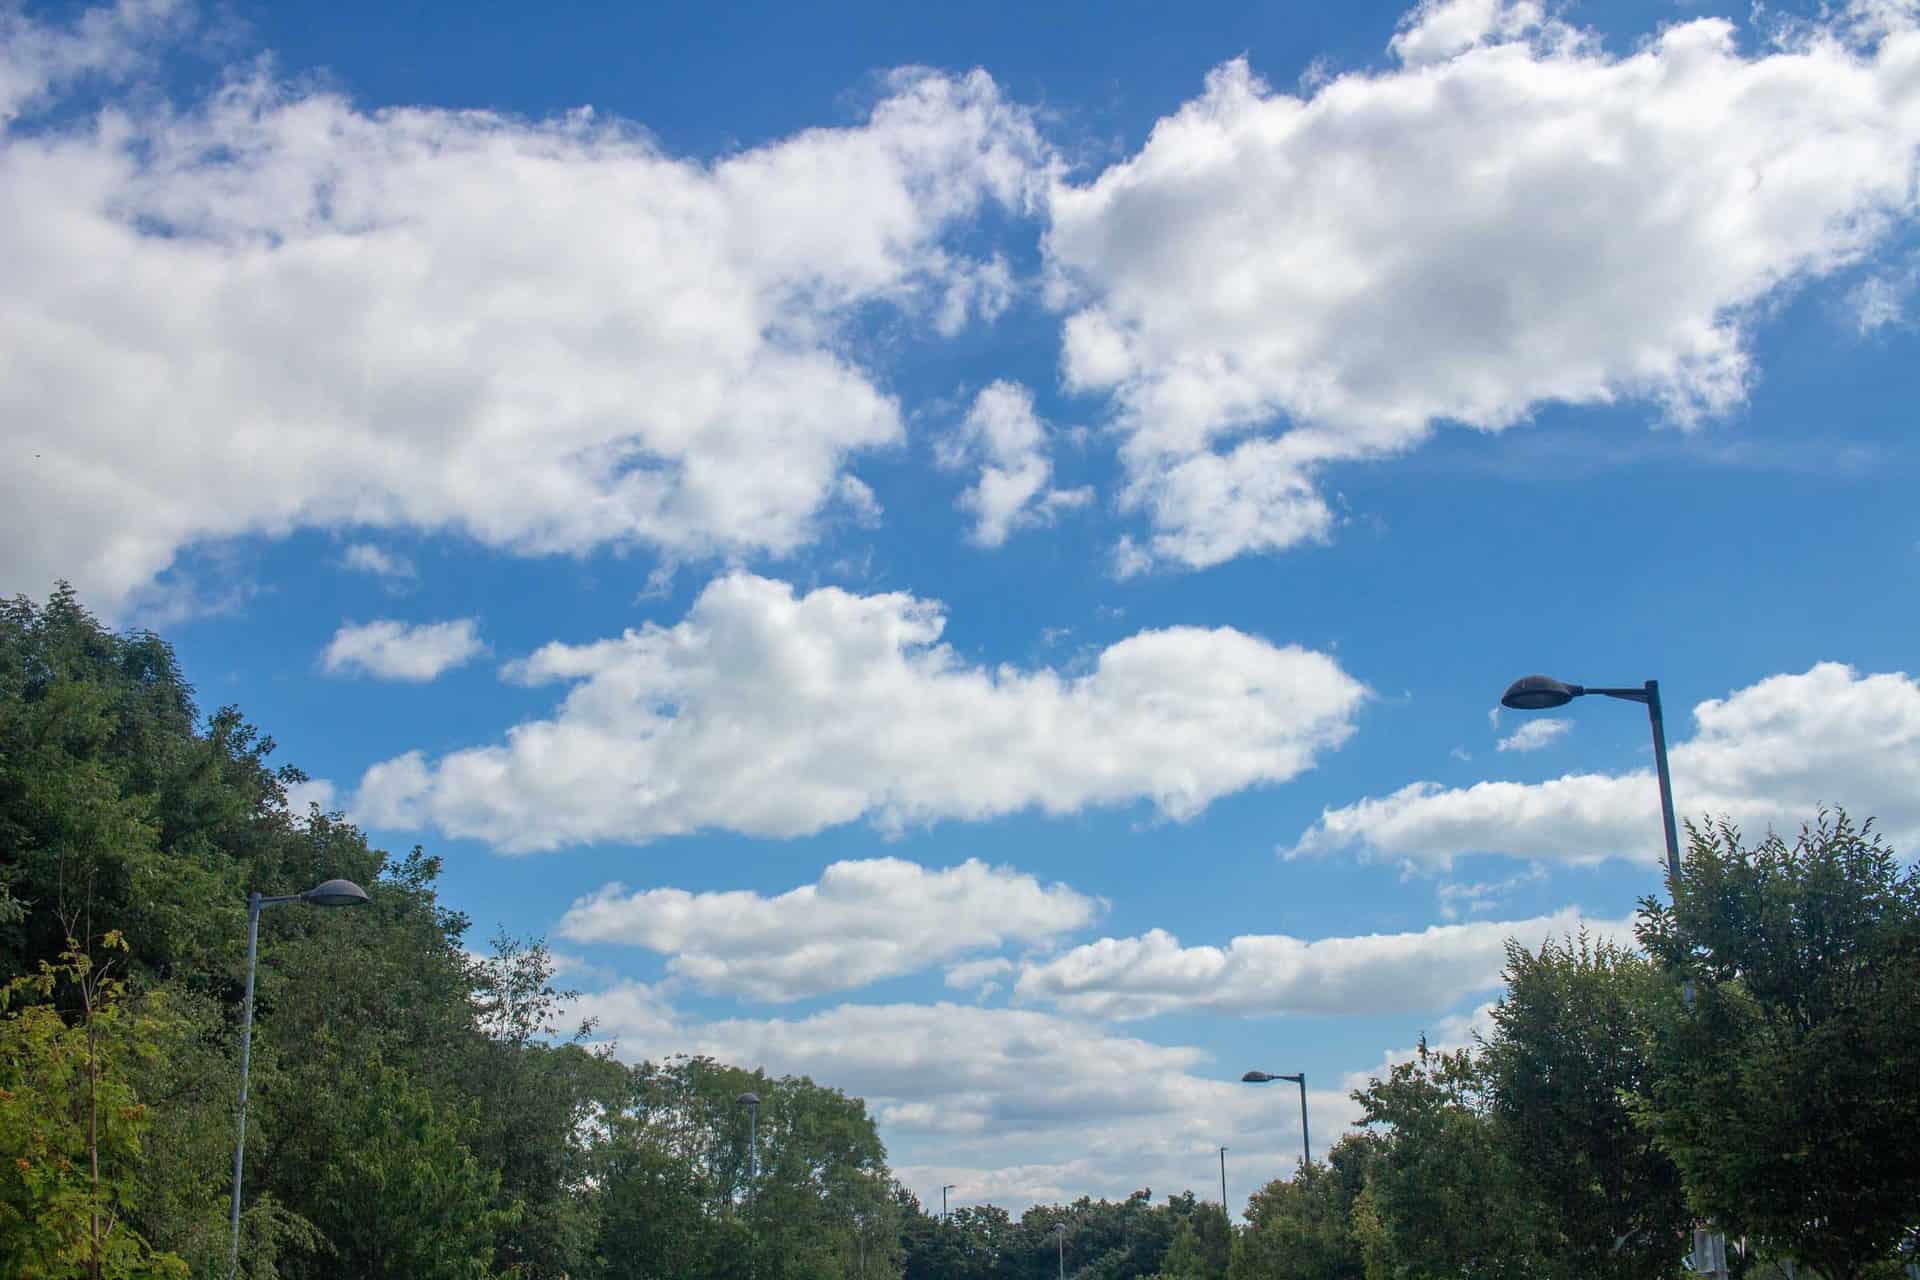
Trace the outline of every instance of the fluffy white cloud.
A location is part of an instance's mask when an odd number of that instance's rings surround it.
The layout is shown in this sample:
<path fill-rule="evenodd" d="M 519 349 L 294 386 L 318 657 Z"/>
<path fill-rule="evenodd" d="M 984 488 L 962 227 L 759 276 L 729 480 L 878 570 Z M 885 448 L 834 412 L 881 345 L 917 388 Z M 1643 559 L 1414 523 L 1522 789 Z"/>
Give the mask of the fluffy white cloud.
<path fill-rule="evenodd" d="M 1216 69 L 1200 97 L 1158 123 L 1141 151 L 1086 184 L 1053 187 L 1046 246 L 1064 319 L 1063 375 L 1070 389 L 1109 394 L 1124 438 L 1125 502 L 1149 513 L 1152 539 L 1123 549 L 1122 570 L 1161 560 L 1196 566 L 1327 537 L 1334 521 L 1315 476 L 1327 461 L 1381 457 L 1416 446 L 1439 421 L 1504 430 L 1546 403 L 1598 404 L 1643 397 L 1683 425 L 1740 403 L 1752 378 L 1748 330 L 1764 302 L 1862 257 L 1915 215 L 1914 160 L 1920 137 L 1920 41 L 1911 6 L 1882 6 L 1879 21 L 1799 26 L 1750 55 L 1722 19 L 1676 22 L 1620 57 L 1524 2 L 1430 0 L 1411 14 L 1392 44 L 1401 66 L 1341 75 L 1301 97 L 1271 90 L 1241 61 Z"/>
<path fill-rule="evenodd" d="M 1490 909 L 1506 896 L 1523 887 L 1544 883 L 1548 877 L 1544 864 L 1534 863 L 1524 872 L 1497 880 L 1483 881 L 1448 881 L 1437 885 L 1436 892 L 1440 913 L 1445 920 L 1456 920 L 1463 913 L 1476 914 Z"/>
<path fill-rule="evenodd" d="M 363 624 L 345 624 L 338 630 L 323 653 L 323 667 L 329 674 L 362 674 L 382 679 L 412 682 L 427 682 L 483 653 L 486 648 L 479 637 L 476 619 L 466 618 L 437 623 L 409 625 L 395 620 L 377 620 Z"/>
<path fill-rule="evenodd" d="M 945 985 L 952 989 L 976 992 L 976 998 L 982 999 L 1000 989 L 999 979 L 1015 971 L 1015 963 L 1006 957 L 994 956 L 963 962 L 949 967 L 944 976 Z"/>
<path fill-rule="evenodd" d="M 1122 1196 L 1146 1184 L 1161 1194 L 1187 1187 L 1217 1194 L 1217 1145 L 1231 1144 L 1240 1168 L 1263 1170 L 1262 1180 L 1284 1171 L 1299 1154 L 1298 1110 L 1292 1099 L 1238 1083 L 1244 1062 L 1219 1067 L 1200 1049 L 1122 1036 L 1091 1022 L 1042 1012 L 952 1004 L 841 1005 L 798 1019 L 684 1021 L 650 988 L 628 983 L 578 1000 L 571 1013 L 600 1018 L 599 1030 L 627 1061 L 687 1052 L 829 1082 L 867 1100 L 903 1180 L 922 1189 L 957 1182 L 955 1202 L 986 1197 L 1017 1210 L 1024 1201 L 1092 1193 Z M 1358 1118 L 1344 1086 L 1310 1089 L 1310 1123 L 1323 1144 Z M 1054 1153 L 1076 1153 L 1063 1163 Z"/>
<path fill-rule="evenodd" d="M 1556 717 L 1535 717 L 1523 721 L 1515 732 L 1498 740 L 1496 749 L 1501 752 L 1528 752 L 1545 748 L 1558 740 L 1573 728 L 1572 719 Z"/>
<path fill-rule="evenodd" d="M 345 568 L 390 580 L 409 581 L 417 577 L 416 567 L 404 556 L 387 551 L 375 544 L 350 544 L 343 554 L 341 563 Z"/>
<path fill-rule="evenodd" d="M 966 952 L 998 947 L 1007 942 L 1035 943 L 1081 927 L 1094 919 L 1100 904 L 1062 884 L 1044 885 L 1033 876 L 974 860 L 936 871 L 896 858 L 833 862 L 814 883 L 771 898 L 749 891 L 695 893 L 669 888 L 630 892 L 616 883 L 575 902 L 558 925 L 561 935 L 574 941 L 624 943 L 671 955 L 669 970 L 706 990 L 782 1002 L 856 987 L 922 970 Z"/>
<path fill-rule="evenodd" d="M 1842 805 L 1859 818 L 1874 815 L 1895 843 L 1911 847 L 1920 837 L 1920 684 L 1902 672 L 1864 675 L 1847 666 L 1826 662 L 1796 675 L 1778 675 L 1694 708 L 1695 735 L 1671 747 L 1670 764 L 1676 808 L 1682 818 L 1728 817 L 1756 832 L 1771 825 L 1790 833 L 1822 806 Z M 1619 775 L 1573 774 L 1537 784 L 1491 781 L 1456 790 L 1418 781 L 1394 793 L 1326 811 L 1290 851 L 1297 856 L 1355 849 L 1375 855 L 1446 865 L 1456 855 L 1479 852 L 1588 863 L 1616 857 L 1663 857 L 1657 790 L 1650 768 Z"/>
<path fill-rule="evenodd" d="M 1021 384 L 998 380 L 980 391 L 956 433 L 942 444 L 942 464 L 955 468 L 971 465 L 979 467 L 979 479 L 962 495 L 959 505 L 977 518 L 971 540 L 984 547 L 999 547 L 1015 529 L 1047 522 L 1060 510 L 1085 505 L 1093 498 L 1090 487 L 1062 490 L 1049 488 L 1053 470 L 1048 449 L 1048 427 L 1036 416 L 1031 392 Z"/>
<path fill-rule="evenodd" d="M 1100 939 L 1048 960 L 1024 965 L 1014 988 L 1016 998 L 1048 1001 L 1074 1012 L 1105 1018 L 1141 1018 L 1169 1012 L 1207 1011 L 1239 1015 L 1388 1013 L 1439 1009 L 1500 985 L 1507 939 L 1517 938 L 1528 945 L 1575 930 L 1583 924 L 1601 934 L 1628 936 L 1626 921 L 1584 921 L 1577 910 L 1568 909 L 1552 915 L 1517 921 L 1440 925 L 1416 932 L 1305 940 L 1284 935 L 1242 935 L 1225 947 L 1182 946 L 1176 937 L 1158 928 L 1138 937 Z"/>
<path fill-rule="evenodd" d="M 136 64 L 165 6 L 130 2 L 64 30 L 0 14 L 0 108 L 34 124 L 0 133 L 0 255 L 8 265 L 0 302 L 0 412 L 21 465 L 0 469 L 0 579 L 23 586 L 65 575 L 108 608 L 151 583 L 185 549 L 235 536 L 320 527 L 452 529 L 494 548 L 534 555 L 639 543 L 678 557 L 794 550 L 808 541 L 843 487 L 851 454 L 901 439 L 899 406 L 850 355 L 840 329 L 857 308 L 893 304 L 934 328 L 1005 306 L 1006 266 L 973 261 L 946 242 L 988 202 L 1022 206 L 1043 149 L 1024 111 L 1005 102 L 989 76 L 899 72 L 863 123 L 804 132 L 708 162 L 669 155 L 636 127 L 582 110 L 546 122 L 426 107 L 361 111 L 337 95 L 238 72 L 210 98 L 167 111 L 110 78 Z M 59 118 L 81 73 L 106 90 L 108 106 Z"/>
<path fill-rule="evenodd" d="M 286 787 L 286 811 L 297 818 L 304 818 L 309 814 L 311 805 L 318 805 L 322 812 L 330 812 L 337 808 L 336 786 L 328 779 L 310 779 L 291 784 Z"/>
<path fill-rule="evenodd" d="M 790 837 L 870 816 L 886 826 L 997 816 L 1031 808 L 1058 814 L 1146 799 L 1175 820 L 1193 816 L 1221 795 L 1294 777 L 1348 737 L 1367 690 L 1325 655 L 1231 630 L 1182 627 L 1137 633 L 1103 650 L 1086 674 L 970 666 L 939 639 L 945 623 L 939 604 L 899 593 L 864 596 L 826 587 L 798 596 L 788 584 L 735 573 L 708 584 L 683 621 L 585 645 L 550 644 L 508 670 L 515 679 L 573 684 L 555 716 L 513 727 L 506 743 L 455 751 L 432 763 L 414 752 L 369 768 L 355 800 L 355 816 L 378 827 L 435 827 L 518 851 L 596 840 L 641 841 L 705 828 Z"/>

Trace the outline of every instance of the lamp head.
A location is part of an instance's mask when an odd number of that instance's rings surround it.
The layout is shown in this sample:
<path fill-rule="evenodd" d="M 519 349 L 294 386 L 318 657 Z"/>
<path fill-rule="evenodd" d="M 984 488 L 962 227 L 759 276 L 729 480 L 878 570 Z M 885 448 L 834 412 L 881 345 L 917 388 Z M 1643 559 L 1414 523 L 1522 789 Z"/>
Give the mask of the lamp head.
<path fill-rule="evenodd" d="M 330 907 L 357 905 L 370 901 L 366 891 L 354 882 L 344 879 L 330 879 L 300 895 L 301 899 L 311 905 Z"/>
<path fill-rule="evenodd" d="M 1513 682 L 1501 698 L 1501 705 L 1516 710 L 1544 710 L 1562 706 L 1586 692 L 1583 687 L 1566 683 L 1543 675 L 1532 675 Z"/>
<path fill-rule="evenodd" d="M 1249 1070 L 1241 1077 L 1243 1083 L 1266 1083 L 1279 1078 L 1271 1074 L 1256 1070 Z"/>
<path fill-rule="evenodd" d="M 760 1105 L 760 1098 L 755 1092 L 742 1092 L 736 1099 L 737 1104 L 753 1109 Z"/>

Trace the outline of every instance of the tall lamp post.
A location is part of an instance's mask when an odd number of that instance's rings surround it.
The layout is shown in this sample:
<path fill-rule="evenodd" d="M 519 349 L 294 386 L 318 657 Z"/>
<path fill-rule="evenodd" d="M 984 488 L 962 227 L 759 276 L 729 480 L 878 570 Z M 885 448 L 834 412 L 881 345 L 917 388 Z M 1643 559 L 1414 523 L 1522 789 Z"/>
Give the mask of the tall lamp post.
<path fill-rule="evenodd" d="M 1558 708 L 1581 696 L 1600 695 L 1641 703 L 1647 706 L 1651 727 L 1664 828 L 1669 876 L 1677 888 L 1680 867 L 1676 823 L 1670 782 L 1662 708 L 1657 680 L 1647 680 L 1642 687 L 1589 688 L 1564 682 L 1542 675 L 1532 675 L 1513 682 L 1502 696 L 1501 705 L 1516 710 L 1530 711 Z"/>
<path fill-rule="evenodd" d="M 1055 1224 L 1055 1231 L 1058 1247 L 1058 1273 L 1060 1280 L 1064 1280 L 1064 1242 L 1067 1231 L 1066 1222 L 1060 1221 Z"/>
<path fill-rule="evenodd" d="M 748 1223 L 749 1263 L 749 1276 L 757 1274 L 757 1259 L 755 1223 L 752 1214 L 755 1205 L 757 1174 L 757 1111 L 761 1101 L 756 1092 L 748 1091 L 737 1095 L 736 1103 L 747 1109 L 749 1116 L 749 1136 L 747 1190 L 749 1215 Z"/>
<path fill-rule="evenodd" d="M 1230 1228 L 1230 1212 L 1228 1208 L 1225 1154 L 1230 1149 L 1224 1145 L 1219 1148 L 1220 1161 L 1223 1216 L 1227 1221 Z"/>
<path fill-rule="evenodd" d="M 253 1017 L 258 923 L 264 907 L 296 902 L 324 908 L 365 904 L 369 899 L 366 891 L 350 880 L 330 879 L 303 893 L 278 896 L 264 896 L 255 891 L 248 896 L 247 966 L 245 985 L 241 1074 L 230 1208 L 230 1247 L 229 1280 L 236 1276 L 239 1245 L 239 1231 L 250 1064 L 250 1046 Z"/>
<path fill-rule="evenodd" d="M 941 1187 L 942 1203 L 942 1222 L 950 1221 L 950 1216 L 948 1208 L 948 1192 L 956 1188 L 958 1184 L 945 1184 Z"/>
<path fill-rule="evenodd" d="M 1306 1081 L 1304 1072 L 1293 1074 L 1273 1074 L 1251 1069 L 1242 1076 L 1242 1083 L 1262 1084 L 1277 1081 L 1295 1082 L 1299 1085 L 1302 1118 L 1303 1168 L 1311 1164 L 1311 1159 L 1308 1126 Z"/>
<path fill-rule="evenodd" d="M 1641 703 L 1647 707 L 1651 730 L 1663 824 L 1670 891 L 1678 893 L 1680 881 L 1680 860 L 1661 699 L 1657 680 L 1648 680 L 1640 687 L 1589 688 L 1537 674 L 1514 681 L 1500 699 L 1502 706 L 1521 711 L 1546 710 L 1564 706 L 1575 698 L 1592 694 Z M 1710 1230 L 1696 1229 L 1693 1256 L 1699 1269 L 1724 1277 L 1726 1273 L 1724 1236 Z M 1690 978 L 1683 984 L 1682 998 L 1689 1007 L 1693 1004 L 1694 988 Z"/>

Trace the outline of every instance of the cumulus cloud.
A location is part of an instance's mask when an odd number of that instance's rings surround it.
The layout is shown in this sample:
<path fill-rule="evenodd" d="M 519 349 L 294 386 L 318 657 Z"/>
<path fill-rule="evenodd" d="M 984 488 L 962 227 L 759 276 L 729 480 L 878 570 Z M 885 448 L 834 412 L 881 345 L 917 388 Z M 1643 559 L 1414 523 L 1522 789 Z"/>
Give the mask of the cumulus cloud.
<path fill-rule="evenodd" d="M 407 558 L 372 544 L 356 543 L 348 546 L 343 553 L 341 563 L 347 569 L 394 581 L 411 581 L 417 577 L 416 566 Z"/>
<path fill-rule="evenodd" d="M 720 1060 L 825 1080 L 867 1101 L 903 1179 L 915 1185 L 958 1184 L 957 1200 L 992 1197 L 1000 1204 L 1091 1192 L 1124 1195 L 1146 1184 L 1160 1191 L 1217 1188 L 1217 1145 L 1228 1142 L 1247 1168 L 1282 1171 L 1298 1157 L 1299 1109 L 1237 1081 L 1246 1063 L 1223 1068 L 1196 1046 L 1155 1044 L 1084 1020 L 1052 1013 L 946 1003 L 836 1006 L 801 1018 L 694 1020 L 680 1018 L 655 990 L 631 982 L 580 998 L 572 1016 L 594 1016 L 622 1059 L 658 1058 L 671 1053 L 708 1054 Z M 1311 1125 L 1324 1142 L 1358 1118 L 1344 1087 L 1318 1087 L 1309 1093 Z M 1064 1149 L 1076 1153 L 1072 1161 L 1034 1163 Z M 952 1176 L 926 1177 L 934 1169 L 952 1171 Z"/>
<path fill-rule="evenodd" d="M 623 943 L 670 955 L 669 970 L 707 990 L 769 1001 L 785 1001 L 858 987 L 931 967 L 962 953 L 998 947 L 1007 942 L 1040 942 L 1089 923 L 1100 904 L 1062 884 L 1044 885 L 1031 875 L 973 860 L 936 871 L 896 858 L 833 862 L 814 883 L 770 898 L 750 891 L 695 893 L 669 888 L 632 892 L 615 883 L 575 902 L 560 922 L 559 934 L 574 941 Z"/>
<path fill-rule="evenodd" d="M 286 787 L 285 806 L 288 813 L 296 817 L 303 818 L 309 814 L 311 805 L 318 805 L 322 812 L 330 812 L 336 809 L 336 787 L 329 779 L 308 779 L 303 781 L 290 784 Z"/>
<path fill-rule="evenodd" d="M 1859 817 L 1875 815 L 1894 843 L 1912 846 L 1920 836 L 1920 684 L 1904 673 L 1862 674 L 1843 664 L 1822 663 L 1803 673 L 1778 675 L 1693 708 L 1694 734 L 1669 752 L 1676 809 L 1683 818 L 1728 817 L 1757 833 L 1770 826 L 1790 833 L 1822 806 L 1842 805 Z M 1650 768 L 1615 775 L 1571 774 L 1534 785 L 1492 780 L 1459 789 L 1418 781 L 1390 794 L 1327 810 L 1290 851 L 1295 856 L 1350 850 L 1378 856 L 1447 866 L 1456 855 L 1480 852 L 1580 863 L 1623 857 L 1655 859 L 1663 849 L 1656 787 Z"/>
<path fill-rule="evenodd" d="M 1000 380 L 981 390 L 955 434 L 942 444 L 941 461 L 950 467 L 978 466 L 979 478 L 962 496 L 958 504 L 976 517 L 971 539 L 981 547 L 1001 547 L 1014 530 L 1050 521 L 1059 510 L 1085 505 L 1093 498 L 1090 487 L 1067 490 L 1051 489 L 1052 465 L 1048 448 L 1048 428 L 1035 414 L 1031 391 L 1016 383 Z"/>
<path fill-rule="evenodd" d="M 1544 864 L 1534 863 L 1524 872 L 1497 880 L 1471 881 L 1448 881 L 1437 885 L 1436 892 L 1440 913 L 1446 921 L 1456 920 L 1462 913 L 1475 914 L 1489 910 L 1502 899 L 1520 888 L 1544 883 L 1548 876 Z"/>
<path fill-rule="evenodd" d="M 507 670 L 514 680 L 572 685 L 554 716 L 517 725 L 502 744 L 461 749 L 432 762 L 416 751 L 369 768 L 355 797 L 355 816 L 377 827 L 437 828 L 520 852 L 596 840 L 644 841 L 708 828 L 769 837 L 803 835 L 866 817 L 891 828 L 946 819 L 977 820 L 1030 809 L 1056 814 L 1147 799 L 1169 818 L 1188 819 L 1225 794 L 1294 777 L 1347 739 L 1367 691 L 1327 655 L 1221 628 L 1178 627 L 1137 633 L 1104 649 L 1084 674 L 969 665 L 939 639 L 946 622 L 940 605 L 899 592 L 864 596 L 827 586 L 800 596 L 787 584 L 737 572 L 708 584 L 683 620 L 584 645 L 550 644 Z"/>
<path fill-rule="evenodd" d="M 949 967 L 944 976 L 945 985 L 952 989 L 975 992 L 977 998 L 984 998 L 999 989 L 999 979 L 1015 971 L 1014 962 L 1001 955 L 963 962 Z"/>
<path fill-rule="evenodd" d="M 1908 319 L 1908 309 L 1916 292 L 1920 292 L 1920 253 L 1913 253 L 1902 262 L 1871 273 L 1857 283 L 1847 294 L 1846 303 L 1854 318 L 1859 335 L 1865 337 L 1885 328 L 1905 324 Z"/>
<path fill-rule="evenodd" d="M 1726 20 L 1676 21 L 1623 55 L 1545 16 L 1537 3 L 1429 0 L 1411 13 L 1391 45 L 1399 66 L 1342 75 L 1299 97 L 1269 88 L 1240 60 L 1213 71 L 1201 96 L 1158 123 L 1141 151 L 1084 184 L 1054 184 L 1046 242 L 1053 301 L 1064 309 L 1062 372 L 1069 389 L 1110 396 L 1127 478 L 1121 501 L 1148 514 L 1151 537 L 1126 546 L 1121 569 L 1159 562 L 1198 566 L 1330 537 L 1335 521 L 1317 481 L 1324 464 L 1405 452 L 1443 421 L 1495 432 L 1523 423 L 1540 405 L 1647 401 L 1684 427 L 1740 404 L 1755 376 L 1749 335 L 1757 312 L 1785 291 L 1861 259 L 1914 219 L 1914 152 L 1920 141 L 1920 39 L 1910 6 L 1878 5 L 1873 21 L 1804 25 L 1749 55 Z"/>
<path fill-rule="evenodd" d="M 1554 717 L 1536 717 L 1524 721 L 1514 733 L 1498 740 L 1497 750 L 1503 752 L 1529 752 L 1545 748 L 1560 739 L 1572 729 L 1573 723 L 1570 719 Z"/>
<path fill-rule="evenodd" d="M 420 683 L 429 681 L 485 652 L 475 619 L 467 618 L 437 623 L 409 625 L 395 620 L 378 620 L 363 624 L 345 624 L 336 633 L 323 653 L 323 669 L 330 674 L 359 674 L 381 679 Z"/>
<path fill-rule="evenodd" d="M 210 97 L 163 108 L 119 78 L 150 53 L 162 3 L 128 3 L 66 31 L 0 13 L 0 117 L 19 115 L 0 137 L 0 248 L 9 266 L 0 301 L 0 412 L 26 465 L 0 469 L 0 575 L 16 583 L 66 577 L 107 608 L 146 587 L 190 548 L 306 527 L 456 531 L 494 549 L 533 555 L 640 544 L 672 558 L 791 552 L 810 541 L 860 451 L 901 440 L 901 410 L 843 341 L 849 316 L 883 304 L 934 330 L 1004 307 L 1005 265 L 976 261 L 951 243 L 987 204 L 1022 208 L 1046 153 L 1024 110 L 1005 101 L 987 74 L 896 73 L 864 121 L 802 132 L 711 161 L 671 155 L 633 125 L 582 110 L 548 121 L 424 107 L 363 110 L 337 95 L 238 70 Z"/>
<path fill-rule="evenodd" d="M 1507 939 L 1516 937 L 1531 945 L 1547 937 L 1570 933 L 1585 923 L 1597 932 L 1628 937 L 1628 921 L 1585 922 L 1576 909 L 1518 921 L 1439 925 L 1415 932 L 1306 940 L 1283 935 L 1242 935 L 1225 947 L 1183 946 L 1177 937 L 1157 929 L 1136 937 L 1104 938 L 1045 961 L 1023 965 L 1013 991 L 1017 999 L 1044 1000 L 1074 1012 L 1104 1018 L 1133 1019 L 1174 1012 L 1212 1012 L 1236 1015 L 1389 1013 L 1439 1009 L 1500 985 Z"/>

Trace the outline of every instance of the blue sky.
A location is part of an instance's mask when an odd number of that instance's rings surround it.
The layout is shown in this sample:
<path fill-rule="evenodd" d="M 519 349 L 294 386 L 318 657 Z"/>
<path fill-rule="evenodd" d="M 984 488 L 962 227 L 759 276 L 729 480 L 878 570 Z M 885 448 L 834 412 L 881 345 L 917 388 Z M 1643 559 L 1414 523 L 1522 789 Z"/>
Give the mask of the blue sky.
<path fill-rule="evenodd" d="M 418 842 L 447 857 L 444 893 L 477 927 L 548 936 L 624 1055 L 701 1051 L 835 1083 L 871 1099 L 898 1172 L 924 1199 L 999 1202 L 1215 1188 L 1224 1144 L 1236 1203 L 1299 1151 L 1292 1099 L 1233 1083 L 1247 1067 L 1308 1072 L 1319 1149 L 1354 1115 L 1345 1090 L 1418 1037 L 1460 1043 L 1496 990 L 1502 939 L 1625 927 L 1661 856 L 1645 719 L 1627 703 L 1578 703 L 1551 719 L 1491 713 L 1506 682 L 1538 669 L 1590 684 L 1663 682 L 1681 812 L 1791 827 L 1824 802 L 1878 815 L 1903 848 L 1920 828 L 1920 692 L 1910 668 L 1920 524 L 1911 501 L 1919 278 L 1920 35 L 1912 8 L 1554 7 L 1486 0 L 1316 11 L 1222 4 L 1175 27 L 1155 5 L 1025 7 L 735 6 L 724 16 L 644 6 L 274 6 L 254 15 L 130 0 L 116 9 L 0 8 L 0 423 L 0 589 L 39 596 L 66 577 L 107 617 L 165 630 L 208 706 L 236 702 L 318 781 L 301 796 L 345 811 L 391 848 Z"/>

